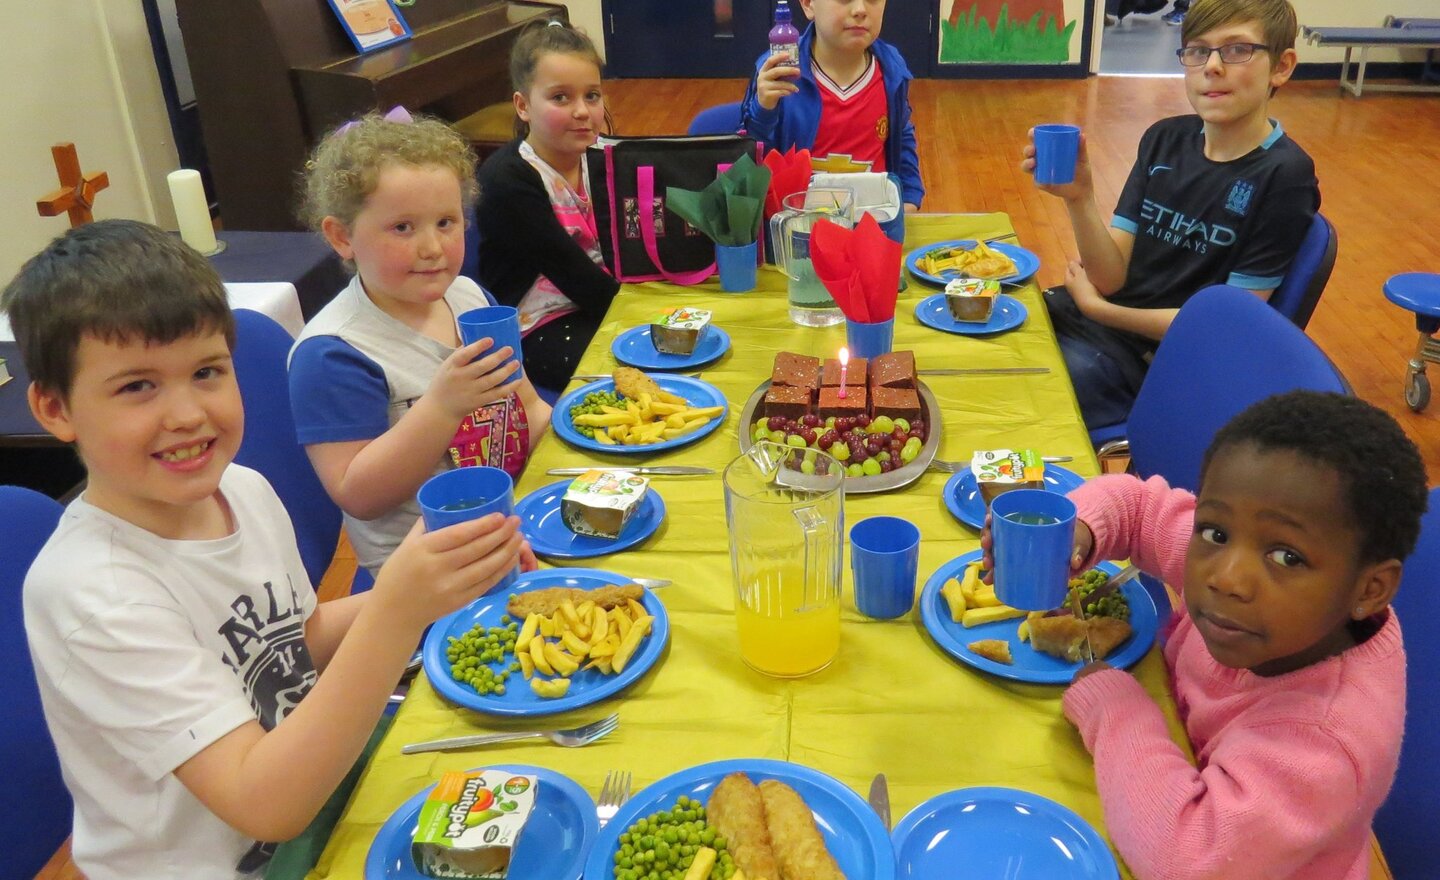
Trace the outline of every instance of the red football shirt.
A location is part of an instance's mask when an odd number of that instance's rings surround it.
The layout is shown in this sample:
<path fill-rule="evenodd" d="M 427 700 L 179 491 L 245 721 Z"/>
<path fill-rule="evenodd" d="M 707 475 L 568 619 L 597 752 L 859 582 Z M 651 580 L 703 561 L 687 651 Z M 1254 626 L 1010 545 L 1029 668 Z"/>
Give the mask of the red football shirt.
<path fill-rule="evenodd" d="M 820 122 L 811 154 L 813 170 L 831 172 L 886 171 L 885 146 L 888 135 L 888 102 L 879 63 L 871 54 L 866 69 L 855 82 L 843 87 L 835 82 L 817 65 L 812 68 L 822 99 Z"/>

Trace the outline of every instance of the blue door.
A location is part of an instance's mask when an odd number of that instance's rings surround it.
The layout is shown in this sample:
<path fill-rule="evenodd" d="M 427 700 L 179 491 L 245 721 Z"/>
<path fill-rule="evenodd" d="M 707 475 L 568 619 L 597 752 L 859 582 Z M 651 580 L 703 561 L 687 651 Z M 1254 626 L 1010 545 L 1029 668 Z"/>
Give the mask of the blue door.
<path fill-rule="evenodd" d="M 769 0 L 603 0 L 607 77 L 689 77 L 712 78 L 750 76 L 756 58 L 766 49 L 772 14 Z"/>

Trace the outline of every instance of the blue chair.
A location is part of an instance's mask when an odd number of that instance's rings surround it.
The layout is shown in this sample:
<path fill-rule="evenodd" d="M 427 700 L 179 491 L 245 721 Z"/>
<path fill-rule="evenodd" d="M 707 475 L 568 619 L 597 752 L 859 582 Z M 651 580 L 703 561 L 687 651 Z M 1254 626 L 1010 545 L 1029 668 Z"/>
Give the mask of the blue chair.
<path fill-rule="evenodd" d="M 1249 405 L 1274 394 L 1299 389 L 1351 393 L 1348 384 L 1326 355 L 1300 329 L 1248 290 L 1218 285 L 1200 292 L 1182 308 L 1159 346 L 1127 422 L 1127 437 L 1132 469 L 1143 478 L 1159 473 L 1172 486 L 1197 491 L 1202 456 L 1218 429 Z"/>
<path fill-rule="evenodd" d="M 266 315 L 247 309 L 237 309 L 234 363 L 246 417 L 244 438 L 234 460 L 263 474 L 278 494 L 292 520 L 300 553 L 311 582 L 317 587 L 335 555 L 342 520 L 341 513 L 326 491 L 298 440 L 288 390 L 287 357 L 294 340 L 284 328 Z"/>
<path fill-rule="evenodd" d="M 6 865 L 6 876 L 28 878 L 37 875 L 71 832 L 72 803 L 61 776 L 58 758 L 45 722 L 23 623 L 21 593 L 23 580 L 37 553 L 53 532 L 64 509 L 58 502 L 31 490 L 15 486 L 0 486 L 0 563 L 0 669 L 5 670 L 0 679 L 0 754 L 5 754 L 5 784 L 0 789 L 0 849 Z"/>
<path fill-rule="evenodd" d="M 1306 328 L 1332 273 L 1338 248 L 1338 237 L 1332 224 L 1317 212 L 1289 271 L 1268 299 L 1268 303 L 1302 330 Z M 1090 430 L 1090 442 L 1104 456 L 1116 454 L 1113 446 L 1107 449 L 1107 445 L 1124 440 L 1128 430 L 1125 422 Z"/>
<path fill-rule="evenodd" d="M 1338 248 L 1338 237 L 1332 224 L 1322 215 L 1317 213 L 1285 277 L 1268 299 L 1269 304 L 1301 329 L 1305 329 L 1332 273 Z"/>
<path fill-rule="evenodd" d="M 693 135 L 735 134 L 742 126 L 741 102 L 735 102 L 710 107 L 703 110 L 692 119 L 686 134 Z"/>
<path fill-rule="evenodd" d="M 1440 274 L 1412 272 L 1394 275 L 1386 281 L 1383 287 L 1384 296 L 1393 303 L 1414 313 L 1419 342 L 1409 362 L 1404 395 L 1407 404 L 1415 413 L 1424 410 L 1430 401 L 1431 389 L 1425 366 L 1427 362 L 1440 362 L 1440 342 L 1433 337 L 1440 328 Z"/>
<path fill-rule="evenodd" d="M 1415 552 L 1406 560 L 1402 583 L 1393 604 L 1402 624 L 1407 658 L 1407 711 L 1397 780 L 1374 820 L 1374 830 L 1392 874 L 1398 880 L 1414 880 L 1434 876 L 1435 865 L 1433 839 L 1437 797 L 1440 786 L 1440 680 L 1433 672 L 1440 659 L 1440 630 L 1433 624 L 1440 611 L 1440 591 L 1435 590 L 1434 573 L 1440 570 L 1440 488 L 1430 490 L 1429 507 Z"/>

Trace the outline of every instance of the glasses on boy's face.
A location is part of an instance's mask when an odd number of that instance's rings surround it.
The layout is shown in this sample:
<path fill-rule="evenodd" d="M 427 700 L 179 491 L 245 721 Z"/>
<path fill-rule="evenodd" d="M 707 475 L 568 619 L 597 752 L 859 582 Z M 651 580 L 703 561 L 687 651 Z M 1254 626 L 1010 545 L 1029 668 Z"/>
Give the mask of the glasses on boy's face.
<path fill-rule="evenodd" d="M 1268 51 L 1268 45 L 1253 43 L 1232 43 L 1217 47 L 1189 46 L 1176 50 L 1176 54 L 1183 66 L 1199 67 L 1207 64 L 1212 53 L 1218 53 L 1222 62 L 1227 64 L 1244 63 L 1252 59 L 1256 51 Z"/>

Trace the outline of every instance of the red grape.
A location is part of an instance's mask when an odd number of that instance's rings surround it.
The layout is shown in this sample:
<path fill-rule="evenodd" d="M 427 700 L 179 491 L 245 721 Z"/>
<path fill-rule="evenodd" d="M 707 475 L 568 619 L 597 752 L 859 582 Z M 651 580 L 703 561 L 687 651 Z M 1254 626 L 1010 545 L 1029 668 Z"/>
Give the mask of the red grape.
<path fill-rule="evenodd" d="M 871 423 L 871 419 L 869 415 L 865 414 L 861 414 L 853 418 L 854 420 L 855 426 L 861 428 L 867 428 Z"/>
<path fill-rule="evenodd" d="M 798 433 L 805 441 L 808 446 L 814 446 L 817 438 L 816 432 L 811 427 L 806 427 L 801 429 Z"/>
<path fill-rule="evenodd" d="M 801 421 L 804 426 L 812 428 L 819 426 L 822 422 L 818 415 L 811 413 L 807 413 L 802 417 Z"/>
<path fill-rule="evenodd" d="M 820 447 L 827 450 L 839 440 L 839 435 L 833 429 L 827 431 L 820 436 L 818 442 Z"/>
<path fill-rule="evenodd" d="M 783 431 L 786 426 L 786 418 L 779 416 L 770 416 L 767 422 L 768 429 L 772 431 Z"/>

